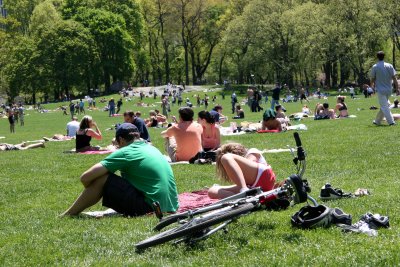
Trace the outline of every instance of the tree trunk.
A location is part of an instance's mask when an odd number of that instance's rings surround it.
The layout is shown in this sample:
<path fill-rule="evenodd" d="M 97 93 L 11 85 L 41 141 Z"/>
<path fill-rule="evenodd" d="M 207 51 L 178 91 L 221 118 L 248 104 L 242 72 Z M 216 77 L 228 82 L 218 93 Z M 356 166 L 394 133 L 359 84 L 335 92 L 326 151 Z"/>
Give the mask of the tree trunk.
<path fill-rule="evenodd" d="M 328 60 L 323 66 L 325 75 L 325 86 L 329 86 L 327 87 L 330 88 L 331 82 L 331 70 L 332 68 L 331 61 Z"/>
<path fill-rule="evenodd" d="M 224 53 L 220 59 L 218 71 L 219 72 L 218 79 L 218 83 L 221 84 L 222 84 L 223 80 L 222 79 L 222 69 L 223 63 L 226 53 L 225 51 Z"/>
<path fill-rule="evenodd" d="M 338 74 L 338 67 L 337 60 L 335 60 L 332 65 L 332 88 L 337 88 Z"/>
<path fill-rule="evenodd" d="M 308 73 L 306 69 L 304 69 L 305 83 L 305 84 L 307 87 L 310 86 L 310 81 L 308 75 Z"/>
<path fill-rule="evenodd" d="M 108 94 L 110 91 L 110 85 L 111 87 L 110 79 L 110 75 L 107 70 L 104 70 L 104 75 L 103 79 L 104 79 L 105 90 Z"/>
<path fill-rule="evenodd" d="M 191 63 L 192 73 L 192 79 L 193 85 L 197 84 L 197 80 L 195 68 L 195 58 L 194 51 L 193 47 L 191 47 L 190 52 Z"/>
<path fill-rule="evenodd" d="M 32 103 L 33 105 L 36 104 L 36 94 L 34 91 L 32 94 Z"/>
<path fill-rule="evenodd" d="M 170 82 L 170 69 L 169 56 L 169 52 L 168 45 L 164 40 L 164 44 L 165 56 L 164 54 L 165 60 L 165 73 L 166 83 Z"/>
<path fill-rule="evenodd" d="M 393 45 L 392 43 L 392 56 L 393 60 L 392 64 L 395 70 L 396 68 L 396 41 L 394 35 L 392 38 Z"/>
<path fill-rule="evenodd" d="M 185 34 L 185 6 L 182 2 L 181 13 L 181 33 L 182 43 L 184 48 L 185 60 L 185 84 L 188 85 L 189 85 L 189 74 L 188 49 L 188 45 Z"/>

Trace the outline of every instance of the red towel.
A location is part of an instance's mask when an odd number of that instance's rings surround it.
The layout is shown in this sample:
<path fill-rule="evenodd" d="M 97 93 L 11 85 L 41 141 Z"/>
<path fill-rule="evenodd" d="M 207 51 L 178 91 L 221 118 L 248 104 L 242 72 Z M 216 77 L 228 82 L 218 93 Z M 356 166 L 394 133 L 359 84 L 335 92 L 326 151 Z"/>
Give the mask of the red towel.
<path fill-rule="evenodd" d="M 278 130 L 258 130 L 257 133 L 277 133 L 280 131 Z"/>
<path fill-rule="evenodd" d="M 178 195 L 179 207 L 178 211 L 176 212 L 183 212 L 188 210 L 197 208 L 209 205 L 214 203 L 218 201 L 218 199 L 212 199 L 208 197 L 207 190 L 199 190 L 201 191 L 196 191 L 189 193 L 185 192 Z"/>

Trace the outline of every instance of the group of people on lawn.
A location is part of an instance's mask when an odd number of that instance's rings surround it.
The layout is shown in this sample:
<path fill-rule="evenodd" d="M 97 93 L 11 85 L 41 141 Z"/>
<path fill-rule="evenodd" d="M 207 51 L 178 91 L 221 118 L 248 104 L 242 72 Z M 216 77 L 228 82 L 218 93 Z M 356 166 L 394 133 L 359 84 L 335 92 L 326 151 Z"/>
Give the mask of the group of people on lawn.
<path fill-rule="evenodd" d="M 163 212 L 175 212 L 178 208 L 178 201 L 176 185 L 172 170 L 166 158 L 158 149 L 151 145 L 146 126 L 143 120 L 134 116 L 132 112 L 126 111 L 124 115 L 124 122 L 116 127 L 115 143 L 119 148 L 99 163 L 94 165 L 81 175 L 81 179 L 84 189 L 81 194 L 67 211 L 62 215 L 76 215 L 102 199 L 103 205 L 127 216 L 135 216 L 153 212 L 152 203 L 158 201 Z M 217 106 L 213 111 L 199 111 L 197 123 L 194 119 L 194 113 L 191 107 L 180 107 L 179 112 L 179 118 L 173 118 L 175 123 L 161 133 L 165 140 L 165 149 L 172 162 L 181 161 L 189 161 L 202 151 L 217 151 L 216 164 L 217 171 L 221 177 L 234 185 L 228 186 L 213 185 L 209 190 L 209 197 L 214 198 L 221 198 L 238 193 L 251 187 L 261 186 L 265 191 L 273 188 L 275 181 L 275 176 L 271 168 L 265 160 L 260 151 L 253 149 L 248 150 L 240 144 L 232 143 L 221 145 L 219 128 L 217 126 L 220 120 L 222 107 Z M 77 151 L 85 151 L 98 148 L 90 146 L 90 138 L 101 139 L 102 135 L 96 124 L 90 116 L 84 116 L 76 133 Z M 117 170 L 121 172 L 121 177 L 114 174 Z"/>
<path fill-rule="evenodd" d="M 102 200 L 102 204 L 126 216 L 137 216 L 153 212 L 153 203 L 158 202 L 162 212 L 176 212 L 178 208 L 178 199 L 176 183 L 172 169 L 166 158 L 157 148 L 152 145 L 147 126 L 155 126 L 166 121 L 156 112 L 151 112 L 151 119 L 146 122 L 131 111 L 127 111 L 123 114 L 124 122 L 116 126 L 114 143 L 117 149 L 107 157 L 84 172 L 80 178 L 85 189 L 75 201 L 62 215 L 67 216 L 77 215 L 87 208 Z M 218 124 L 223 120 L 222 107 L 218 105 L 211 111 L 202 111 L 198 113 L 198 120 L 194 122 L 194 113 L 191 107 L 179 107 L 179 118 L 173 117 L 173 124 L 160 133 L 165 140 L 165 149 L 172 162 L 183 161 L 190 161 L 202 151 L 216 151 L 216 170 L 220 177 L 232 184 L 227 186 L 213 185 L 208 191 L 208 195 L 212 198 L 224 198 L 254 187 L 260 187 L 265 191 L 273 189 L 276 181 L 275 175 L 271 167 L 266 161 L 261 152 L 254 148 L 248 149 L 238 143 L 230 143 L 221 145 L 220 134 Z M 395 77 L 395 71 L 391 65 L 383 62 L 384 55 L 379 51 L 378 56 L 379 61 L 372 69 L 372 83 L 377 93 L 381 108 L 374 121 L 375 125 L 380 125 L 384 117 L 389 125 L 394 125 L 394 118 L 389 109 L 388 100 L 391 92 L 392 79 L 397 91 L 398 87 Z M 82 152 L 101 149 L 91 145 L 91 138 L 102 140 L 102 134 L 96 123 L 91 116 L 84 116 L 79 124 L 75 116 L 67 128 L 67 136 L 75 138 L 77 152 Z M 276 100 L 277 106 L 264 112 L 262 124 L 262 129 L 282 131 L 290 123 L 282 108 Z M 330 109 L 326 103 L 317 105 L 314 114 L 322 119 L 349 116 L 345 98 L 340 96 L 334 109 Z M 20 144 L 16 149 L 25 149 L 28 145 Z M 15 150 L 13 148 L 5 145 L 4 150 Z M 120 176 L 115 174 L 116 170 L 120 172 Z"/>

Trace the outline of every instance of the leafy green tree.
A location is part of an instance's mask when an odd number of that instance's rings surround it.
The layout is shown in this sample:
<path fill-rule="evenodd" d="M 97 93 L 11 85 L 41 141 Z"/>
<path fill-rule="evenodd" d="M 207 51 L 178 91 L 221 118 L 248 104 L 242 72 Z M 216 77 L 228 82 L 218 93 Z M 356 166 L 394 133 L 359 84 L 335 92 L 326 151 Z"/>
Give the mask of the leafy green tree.
<path fill-rule="evenodd" d="M 28 34 L 29 30 L 30 18 L 34 9 L 37 4 L 43 1 L 44 0 L 4 0 L 3 3 L 5 8 L 7 8 L 9 17 L 13 18 L 19 22 L 19 27 L 18 25 L 19 32 L 23 33 L 24 34 Z"/>
<path fill-rule="evenodd" d="M 134 64 L 133 53 L 134 43 L 131 36 L 127 30 L 124 19 L 122 17 L 111 12 L 100 9 L 91 9 L 81 8 L 74 19 L 82 23 L 87 28 L 88 28 L 93 37 L 96 48 L 96 53 L 98 53 L 100 60 L 99 66 L 102 72 L 103 80 L 106 90 L 109 90 L 111 83 L 110 79 L 112 78 L 113 82 L 126 80 L 130 78 L 134 69 Z"/>
<path fill-rule="evenodd" d="M 37 49 L 40 54 L 40 62 L 46 72 L 44 75 L 54 84 L 54 99 L 60 99 L 64 94 L 68 96 L 73 86 L 82 92 L 88 92 L 92 84 L 92 79 L 94 79 L 93 71 L 98 64 L 98 58 L 93 48 L 95 47 L 93 39 L 88 29 L 84 28 L 81 23 L 71 20 L 57 22 L 53 27 L 42 33 L 42 38 L 40 38 L 37 44 Z"/>

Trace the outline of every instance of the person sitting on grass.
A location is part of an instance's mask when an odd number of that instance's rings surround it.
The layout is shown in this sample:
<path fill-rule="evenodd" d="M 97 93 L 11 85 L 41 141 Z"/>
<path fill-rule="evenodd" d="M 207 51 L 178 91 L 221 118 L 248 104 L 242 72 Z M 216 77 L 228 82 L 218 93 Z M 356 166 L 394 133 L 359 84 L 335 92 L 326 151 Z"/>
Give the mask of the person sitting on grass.
<path fill-rule="evenodd" d="M 393 103 L 394 104 L 390 106 L 390 108 L 394 108 L 395 109 L 399 108 L 399 100 L 397 99 L 395 99 Z"/>
<path fill-rule="evenodd" d="M 149 118 L 145 120 L 146 126 L 149 127 L 157 127 L 158 125 L 157 117 L 156 117 L 157 115 L 155 111 L 154 110 L 150 110 L 149 113 Z"/>
<path fill-rule="evenodd" d="M 202 151 L 202 147 L 201 136 L 203 132 L 202 126 L 196 122 L 193 122 L 194 113 L 192 109 L 188 107 L 182 107 L 178 109 L 179 115 L 179 121 L 161 133 L 161 136 L 165 138 L 165 147 L 168 154 L 172 162 L 184 161 L 188 161 L 197 155 L 197 153 Z"/>
<path fill-rule="evenodd" d="M 75 138 L 76 134 L 76 133 L 78 130 L 80 125 L 76 116 L 73 116 L 72 121 L 68 122 L 66 126 L 67 133 L 67 137 L 68 136 L 72 138 Z"/>
<path fill-rule="evenodd" d="M 34 143 L 29 145 L 26 144 L 26 142 L 25 142 L 18 144 L 14 145 L 5 143 L 0 143 L 0 151 L 4 151 L 19 150 L 24 150 L 38 148 L 44 148 L 45 146 L 43 142 Z"/>
<path fill-rule="evenodd" d="M 338 96 L 337 99 L 337 103 L 335 107 L 335 112 L 340 112 L 337 114 L 337 118 L 345 118 L 349 116 L 347 108 L 347 106 L 344 102 L 345 100 L 345 96 Z"/>
<path fill-rule="evenodd" d="M 276 112 L 272 109 L 267 109 L 264 113 L 263 115 L 262 128 L 260 129 L 265 130 L 275 130 L 279 131 L 279 132 L 283 130 L 281 122 L 276 118 Z"/>
<path fill-rule="evenodd" d="M 207 191 L 210 198 L 222 199 L 246 190 L 250 188 L 260 187 L 264 191 L 268 191 L 274 188 L 276 177 L 270 165 L 269 166 L 259 150 L 253 148 L 248 150 L 242 145 L 238 143 L 230 143 L 221 146 L 221 148 L 217 150 L 216 165 L 217 172 L 221 179 L 234 184 L 229 186 L 222 186 L 215 184 Z"/>
<path fill-rule="evenodd" d="M 100 150 L 100 147 L 98 146 L 95 147 L 90 144 L 91 139 L 94 138 L 98 140 L 102 140 L 102 135 L 96 123 L 92 118 L 91 116 L 87 115 L 85 115 L 82 119 L 78 130 L 76 133 L 76 152 L 96 151 Z"/>
<path fill-rule="evenodd" d="M 290 124 L 290 120 L 289 119 L 283 111 L 282 108 L 282 106 L 278 104 L 278 105 L 275 106 L 276 116 L 276 117 L 281 123 L 281 125 L 282 129 L 286 129 Z"/>
<path fill-rule="evenodd" d="M 315 115 L 314 119 L 316 120 L 327 119 L 335 119 L 335 113 L 333 109 L 329 109 L 329 104 L 327 103 L 319 104 L 319 102 L 316 106 L 315 111 Z"/>
<path fill-rule="evenodd" d="M 233 117 L 233 119 L 244 119 L 244 111 L 241 107 L 241 105 L 236 105 L 236 116 Z"/>
<path fill-rule="evenodd" d="M 213 151 L 220 147 L 220 131 L 218 127 L 216 127 L 215 122 L 215 118 L 207 111 L 200 111 L 198 114 L 198 120 L 199 124 L 201 124 L 203 128 L 203 131 L 201 136 L 202 140 L 202 146 L 204 151 Z"/>
<path fill-rule="evenodd" d="M 87 170 L 81 175 L 80 179 L 84 187 L 83 191 L 70 208 L 65 211 L 61 216 L 72 216 L 80 214 L 82 211 L 98 202 L 102 199 L 102 205 L 112 209 L 126 216 L 139 216 L 153 212 L 152 203 L 158 202 L 162 212 L 175 212 L 178 208 L 178 201 L 177 190 L 174 175 L 170 166 L 158 149 L 151 145 L 140 139 L 140 134 L 137 127 L 129 123 L 123 123 L 117 128 L 115 137 L 120 149 L 114 152 L 104 159 Z M 115 174 L 116 171 L 120 171 L 121 177 Z"/>
<path fill-rule="evenodd" d="M 210 112 L 210 113 L 213 117 L 214 115 L 215 121 L 217 124 L 221 124 L 226 121 L 226 117 L 222 114 L 222 109 L 223 109 L 221 105 L 216 105 Z"/>
<path fill-rule="evenodd" d="M 148 142 L 151 142 L 149 133 L 146 125 L 143 119 L 139 117 L 135 116 L 133 111 L 127 110 L 129 111 L 124 112 L 123 114 L 125 123 L 131 123 L 137 127 L 139 131 L 140 135 L 141 138 Z"/>

